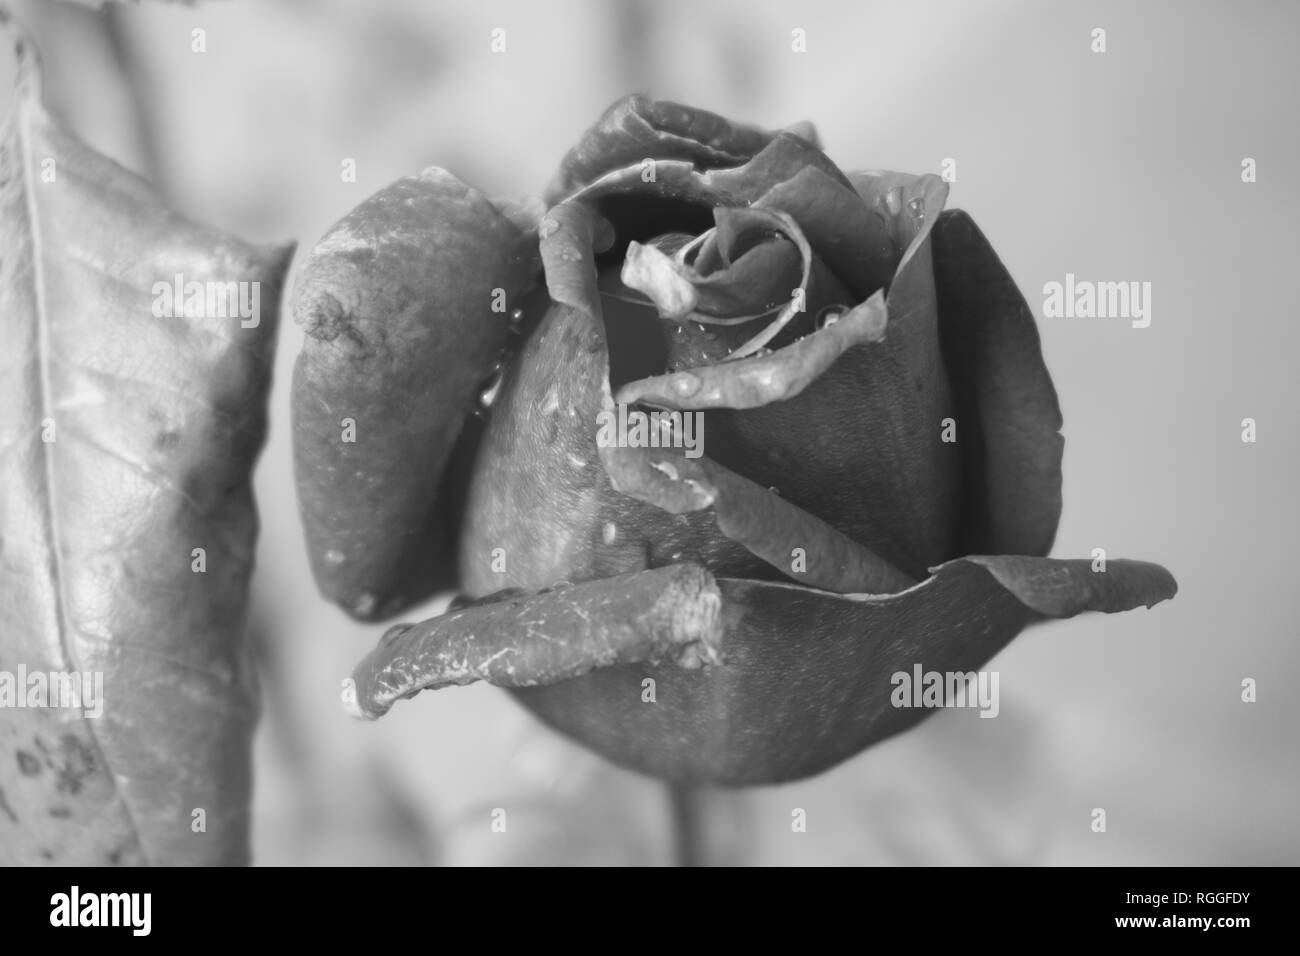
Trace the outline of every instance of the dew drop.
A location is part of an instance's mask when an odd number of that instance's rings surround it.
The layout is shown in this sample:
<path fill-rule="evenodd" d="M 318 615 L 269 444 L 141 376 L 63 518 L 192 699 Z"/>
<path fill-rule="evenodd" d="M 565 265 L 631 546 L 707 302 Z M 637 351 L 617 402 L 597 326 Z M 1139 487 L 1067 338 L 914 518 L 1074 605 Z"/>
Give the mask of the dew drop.
<path fill-rule="evenodd" d="M 889 188 L 885 196 L 885 205 L 891 215 L 897 216 L 902 211 L 902 189 L 899 185 Z"/>
<path fill-rule="evenodd" d="M 504 367 L 503 363 L 498 363 L 494 369 L 486 384 L 479 393 L 478 404 L 479 409 L 484 411 L 490 408 L 498 397 L 504 377 Z"/>
<path fill-rule="evenodd" d="M 698 376 L 685 372 L 681 372 L 673 375 L 671 379 L 671 388 L 677 395 L 685 397 L 693 394 L 698 391 L 702 384 L 701 380 Z"/>
<path fill-rule="evenodd" d="M 815 322 L 815 327 L 819 330 L 824 329 L 838 322 L 843 316 L 846 310 L 843 306 L 835 305 L 828 306 L 820 311 Z"/>

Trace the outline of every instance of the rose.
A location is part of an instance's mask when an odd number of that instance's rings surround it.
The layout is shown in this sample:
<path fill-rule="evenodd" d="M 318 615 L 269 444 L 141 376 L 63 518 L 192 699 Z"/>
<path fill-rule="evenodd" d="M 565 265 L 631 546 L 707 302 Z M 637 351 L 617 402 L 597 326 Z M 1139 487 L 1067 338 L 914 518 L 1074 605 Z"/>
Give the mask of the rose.
<path fill-rule="evenodd" d="M 682 782 L 764 783 L 817 773 L 928 714 L 897 694 L 896 673 L 975 671 L 1032 621 L 1155 604 L 1177 590 L 1164 568 L 1134 561 L 1047 560 L 1060 513 L 1061 418 L 1031 313 L 1002 264 L 967 214 L 942 211 L 947 186 L 934 175 L 841 172 L 818 147 L 811 127 L 771 134 L 695 109 L 633 97 L 617 102 L 567 155 L 541 206 L 491 202 L 438 169 L 397 183 L 365 202 L 324 237 L 300 272 L 294 310 L 310 334 L 295 373 L 295 439 L 301 500 L 313 566 L 322 591 L 361 618 L 384 617 L 453 580 L 468 598 L 434 620 L 392 628 L 355 673 L 349 703 L 372 718 L 418 690 L 482 679 L 511 688 L 543 720 L 622 764 Z M 613 434 L 610 423 L 658 410 L 703 414 L 702 458 L 687 453 L 685 428 Z M 340 441 L 339 421 L 354 419 L 356 442 Z"/>

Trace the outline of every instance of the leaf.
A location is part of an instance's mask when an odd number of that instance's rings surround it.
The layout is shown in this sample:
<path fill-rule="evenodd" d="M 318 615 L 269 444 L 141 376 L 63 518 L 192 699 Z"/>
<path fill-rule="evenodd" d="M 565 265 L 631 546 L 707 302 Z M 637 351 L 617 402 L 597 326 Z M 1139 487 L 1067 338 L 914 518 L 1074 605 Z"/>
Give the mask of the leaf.
<path fill-rule="evenodd" d="M 36 52 L 19 35 L 20 84 L 0 141 L 0 520 L 0 750 L 0 862 L 72 864 L 239 864 L 247 861 L 250 745 L 257 712 L 254 676 L 243 629 L 257 524 L 249 476 L 264 439 L 267 395 L 282 285 L 292 247 L 260 247 L 188 221 L 167 209 L 146 183 L 88 148 L 46 114 L 40 103 Z M 33 674 L 90 674 L 89 688 L 102 681 L 101 715 L 88 697 L 77 707 L 33 707 Z M 193 315 L 169 315 L 175 277 L 204 284 Z M 243 295 L 247 310 L 225 318 L 215 284 Z"/>

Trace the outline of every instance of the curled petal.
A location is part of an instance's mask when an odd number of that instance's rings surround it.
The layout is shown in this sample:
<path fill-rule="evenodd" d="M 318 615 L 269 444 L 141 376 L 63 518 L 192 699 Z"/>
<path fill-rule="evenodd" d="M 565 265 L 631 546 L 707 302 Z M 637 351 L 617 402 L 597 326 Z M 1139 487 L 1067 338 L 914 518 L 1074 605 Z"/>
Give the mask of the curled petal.
<path fill-rule="evenodd" d="M 794 343 L 767 354 L 714 364 L 631 382 L 618 389 L 616 400 L 621 403 L 643 402 L 672 409 L 755 408 L 796 397 L 852 347 L 880 341 L 886 333 L 887 319 L 883 294 L 877 293 L 864 303 L 850 310 L 836 321 Z"/>
<path fill-rule="evenodd" d="M 297 274 L 293 311 L 308 335 L 294 371 L 293 398 L 296 480 L 313 573 L 322 592 L 358 618 L 384 617 L 452 582 L 449 548 L 454 536 L 454 510 L 438 506 L 439 483 L 484 379 L 489 375 L 505 341 L 509 317 L 537 270 L 532 236 L 519 228 L 524 213 L 509 214 L 443 170 L 430 169 L 392 184 L 367 200 L 324 235 Z"/>
<path fill-rule="evenodd" d="M 857 171 L 846 174 L 851 185 L 885 231 L 897 260 L 896 271 L 902 271 L 910 255 L 915 253 L 919 247 L 917 240 L 929 231 L 942 209 L 947 197 L 948 186 L 940 177 L 930 174 L 918 175 L 889 171 Z"/>
<path fill-rule="evenodd" d="M 850 188 L 851 184 L 845 175 L 825 153 L 802 137 L 789 133 L 781 133 L 772 139 L 763 149 L 742 165 L 705 171 L 703 179 L 723 195 L 731 196 L 742 202 L 754 201 L 771 187 L 789 180 L 810 169 L 839 185 Z"/>
<path fill-rule="evenodd" d="M 530 593 L 522 592 L 482 600 L 419 624 L 392 627 L 371 654 L 354 671 L 356 715 L 375 719 L 387 712 L 396 701 L 422 691 L 483 680 L 504 687 L 525 687 L 567 680 L 605 666 L 667 660 L 689 670 L 717 662 L 722 635 L 721 600 L 714 578 L 698 565 L 682 564 Z"/>
<path fill-rule="evenodd" d="M 642 95 L 631 95 L 614 103 L 568 153 L 545 195 L 548 204 L 555 204 L 608 171 L 640 162 L 646 158 L 684 160 L 702 169 L 738 165 L 758 153 L 770 140 L 773 135 L 750 125 L 735 123 L 711 112 L 674 103 L 652 100 Z"/>
<path fill-rule="evenodd" d="M 1177 582 L 1166 569 L 1153 563 L 1121 559 L 1108 561 L 1104 572 L 1096 570 L 1088 560 L 1064 560 L 1016 555 L 972 556 L 962 559 L 984 568 L 1008 591 L 1029 608 L 1046 617 L 1066 619 L 1089 609 L 1110 613 L 1130 610 L 1140 606 L 1149 607 L 1176 596 Z"/>
<path fill-rule="evenodd" d="M 862 203 L 848 185 L 830 177 L 821 169 L 807 166 L 790 178 L 772 187 L 757 201 L 756 206 L 781 209 L 800 223 L 810 244 L 859 300 L 888 285 L 893 275 L 899 258 L 884 220 Z"/>

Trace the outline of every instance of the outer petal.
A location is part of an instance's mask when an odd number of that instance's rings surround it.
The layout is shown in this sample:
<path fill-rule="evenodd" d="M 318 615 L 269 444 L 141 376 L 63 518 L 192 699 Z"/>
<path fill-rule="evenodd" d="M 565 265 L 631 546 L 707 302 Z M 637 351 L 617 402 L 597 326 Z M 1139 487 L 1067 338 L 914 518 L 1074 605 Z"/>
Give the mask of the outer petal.
<path fill-rule="evenodd" d="M 507 337 L 508 315 L 537 271 L 534 238 L 483 196 L 440 169 L 398 181 L 368 199 L 328 232 L 301 267 L 295 287 L 294 311 L 308 335 L 295 369 L 293 396 L 296 477 L 310 559 L 320 591 L 359 618 L 383 617 L 453 582 L 442 563 L 454 538 L 455 515 L 437 507 L 440 481 L 483 380 L 489 375 Z M 494 310 L 495 289 L 504 291 L 505 310 Z M 354 423 L 354 441 L 344 440 L 345 419 Z"/>
<path fill-rule="evenodd" d="M 730 579 L 719 580 L 724 634 L 708 634 L 709 657 L 722 663 L 689 670 L 673 664 L 621 663 L 639 657 L 671 657 L 673 647 L 696 640 L 694 631 L 641 626 L 611 642 L 581 638 L 557 651 L 553 616 L 579 632 L 585 619 L 609 614 L 602 588 L 583 598 L 576 587 L 558 616 L 550 597 L 508 597 L 490 619 L 523 620 L 508 648 L 498 647 L 491 631 L 471 627 L 475 613 L 444 616 L 380 644 L 357 671 L 360 710 L 380 714 L 395 697 L 420 689 L 484 678 L 515 689 L 520 699 L 546 721 L 622 765 L 687 784 L 753 785 L 775 783 L 815 774 L 916 723 L 932 712 L 898 695 L 895 675 L 932 671 L 965 674 L 979 669 L 1028 624 L 1047 616 L 1066 617 L 1088 610 L 1114 612 L 1159 602 L 1174 595 L 1177 586 L 1164 568 L 1140 562 L 1112 561 L 1105 573 L 1093 574 L 1089 562 L 1020 557 L 973 557 L 948 562 L 922 583 L 899 594 L 880 597 L 834 595 L 797 586 Z M 617 586 L 632 595 L 645 590 L 631 574 Z M 651 633 L 661 633 L 666 646 L 657 655 L 648 650 Z M 643 700 L 646 677 L 654 680 L 655 702 Z M 692 599 L 682 598 L 683 614 L 694 615 Z M 496 659 L 504 655 L 518 666 L 507 667 Z M 654 612 L 660 620 L 673 617 L 661 608 Z M 487 621 L 490 604 L 476 612 Z"/>
<path fill-rule="evenodd" d="M 1035 319 L 1018 288 L 979 229 L 964 211 L 951 211 L 941 215 L 932 234 L 943 354 L 954 389 L 959 440 L 965 467 L 962 551 L 1043 555 L 1051 549 L 1061 510 L 1062 417 L 1053 385 L 1043 360 Z"/>

